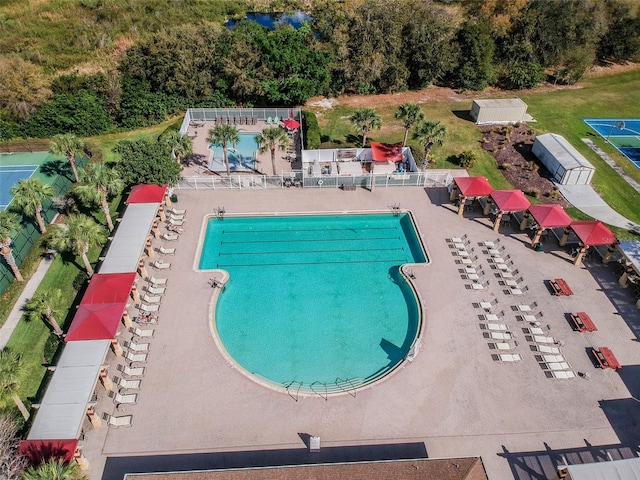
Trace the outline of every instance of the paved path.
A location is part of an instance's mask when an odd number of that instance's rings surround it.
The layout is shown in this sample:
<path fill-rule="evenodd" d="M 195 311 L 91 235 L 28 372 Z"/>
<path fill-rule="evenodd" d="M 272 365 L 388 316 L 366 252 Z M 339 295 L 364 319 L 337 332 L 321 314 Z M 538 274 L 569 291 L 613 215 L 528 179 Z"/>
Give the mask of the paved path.
<path fill-rule="evenodd" d="M 582 141 L 588 146 L 596 153 L 624 179 L 628 183 L 640 194 L 640 184 L 627 174 L 615 161 L 598 146 L 589 139 L 583 137 Z"/>
<path fill-rule="evenodd" d="M 43 259 L 40 263 L 36 271 L 27 282 L 23 291 L 16 302 L 7 319 L 0 329 L 0 350 L 4 349 L 24 312 L 24 307 L 27 301 L 32 297 L 46 273 L 51 265 L 53 260 Z"/>
<path fill-rule="evenodd" d="M 565 198 L 575 207 L 594 218 L 602 221 L 607 224 L 626 229 L 640 233 L 640 226 L 624 217 L 611 208 L 593 189 L 590 185 L 558 185 L 560 191 Z"/>

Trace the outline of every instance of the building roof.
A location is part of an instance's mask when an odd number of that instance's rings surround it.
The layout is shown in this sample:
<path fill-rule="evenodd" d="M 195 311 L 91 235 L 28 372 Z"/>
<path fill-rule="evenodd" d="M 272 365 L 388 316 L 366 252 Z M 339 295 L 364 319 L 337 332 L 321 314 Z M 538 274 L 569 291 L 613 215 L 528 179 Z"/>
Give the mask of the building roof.
<path fill-rule="evenodd" d="M 532 205 L 529 207 L 529 211 L 540 227 L 547 228 L 565 227 L 571 224 L 572 220 L 570 216 L 566 213 L 561 205 L 555 204 L 541 204 L 539 205 Z"/>
<path fill-rule="evenodd" d="M 370 142 L 372 160 L 376 162 L 387 162 L 391 161 L 394 162 L 403 160 L 403 153 L 402 155 L 403 147 L 402 142 L 394 144 L 387 144 L 376 142 Z"/>
<path fill-rule="evenodd" d="M 494 190 L 493 188 L 485 177 L 454 177 L 453 180 L 459 188 L 461 195 L 468 197 L 483 196 L 489 196 Z"/>
<path fill-rule="evenodd" d="M 547 151 L 551 153 L 556 160 L 567 170 L 569 170 L 582 167 L 595 170 L 595 167 L 581 154 L 562 136 L 552 133 L 549 133 L 537 136 L 535 141 L 543 145 Z"/>
<path fill-rule="evenodd" d="M 141 203 L 128 205 L 113 241 L 109 247 L 106 257 L 100 268 L 100 273 L 115 273 L 136 272 L 139 259 L 143 255 L 143 251 L 159 206 L 157 203 Z"/>
<path fill-rule="evenodd" d="M 125 203 L 127 204 L 142 203 L 153 203 L 158 204 L 162 203 L 163 199 L 167 192 L 167 183 L 161 186 L 153 184 L 141 184 L 133 187 Z"/>
<path fill-rule="evenodd" d="M 596 220 L 587 220 L 583 221 L 575 221 L 570 224 L 571 229 L 574 231 L 582 243 L 589 246 L 596 245 L 609 245 L 616 242 L 616 237 L 611 231 L 603 222 Z"/>
<path fill-rule="evenodd" d="M 527 107 L 527 104 L 519 98 L 512 98 L 508 99 L 478 99 L 472 101 L 481 107 L 486 108 L 500 108 Z"/>
<path fill-rule="evenodd" d="M 573 465 L 567 466 L 571 480 L 640 480 L 640 457 L 626 459 Z"/>
<path fill-rule="evenodd" d="M 640 241 L 624 241 L 619 243 L 619 248 L 623 253 L 627 261 L 631 262 L 635 269 L 640 275 Z"/>
<path fill-rule="evenodd" d="M 399 460 L 367 462 L 309 465 L 252 468 L 220 470 L 193 472 L 181 472 L 146 474 L 125 474 L 125 480 L 305 480 L 309 479 L 318 480 L 386 480 L 393 478 L 405 480 L 488 480 L 480 457 L 470 457 L 468 458 Z"/>

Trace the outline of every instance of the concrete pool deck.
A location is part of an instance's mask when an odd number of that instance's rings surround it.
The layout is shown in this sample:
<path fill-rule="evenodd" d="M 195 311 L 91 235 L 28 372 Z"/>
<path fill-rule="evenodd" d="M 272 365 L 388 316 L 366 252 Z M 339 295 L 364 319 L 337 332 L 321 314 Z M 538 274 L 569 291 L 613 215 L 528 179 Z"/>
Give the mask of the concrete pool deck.
<path fill-rule="evenodd" d="M 212 468 L 355 458 L 358 447 L 362 457 L 391 455 L 395 451 L 422 451 L 431 458 L 481 455 L 490 479 L 541 478 L 553 471 L 562 453 L 572 462 L 606 458 L 605 449 L 615 458 L 632 455 L 640 437 L 638 430 L 640 379 L 637 373 L 640 362 L 640 315 L 629 292 L 618 286 L 612 269 L 592 259 L 587 268 L 574 268 L 569 255 L 549 239 L 542 254 L 527 248 L 529 236 L 514 229 L 505 234 L 492 232 L 490 220 L 476 213 L 470 218 L 459 218 L 444 189 L 400 188 L 377 188 L 372 192 L 362 189 L 351 192 L 322 189 L 180 191 L 178 207 L 188 209 L 184 235 L 170 246 L 178 248 L 176 255 L 164 258 L 172 263 L 172 270 L 159 272 L 149 267 L 149 274 L 169 278 L 137 403 L 116 408 L 99 386 L 97 412 L 133 415 L 133 427 L 116 429 L 87 427 L 84 451 L 91 463 L 91 479 L 122 479 L 122 472 Z M 295 398 L 263 387 L 236 371 L 217 349 L 209 327 L 209 311 L 214 290 L 208 282 L 212 274 L 193 271 L 204 217 L 220 205 L 229 213 L 389 211 L 394 204 L 412 212 L 433 264 L 412 268 L 426 323 L 417 358 L 390 377 L 352 395 Z M 544 316 L 541 321 L 563 344 L 562 351 L 575 371 L 588 373 L 590 377 L 565 381 L 547 379 L 521 329 L 530 325 L 517 321 L 511 305 L 535 302 Z M 494 362 L 472 302 L 498 300 L 497 312 L 505 311 L 504 321 L 516 335 L 521 362 L 508 365 Z M 530 290 L 521 296 L 505 296 L 477 242 L 500 238 Z M 467 234 L 490 283 L 485 291 L 467 291 L 445 238 Z M 609 346 L 624 366 L 619 372 L 597 369 L 589 354 L 589 347 Z M 564 314 L 586 310 L 599 328 L 595 333 L 574 332 Z M 576 293 L 570 297 L 553 297 L 544 280 L 563 277 Z M 302 439 L 305 434 L 321 436 L 323 451 L 310 458 Z M 111 376 L 117 373 L 112 355 Z"/>

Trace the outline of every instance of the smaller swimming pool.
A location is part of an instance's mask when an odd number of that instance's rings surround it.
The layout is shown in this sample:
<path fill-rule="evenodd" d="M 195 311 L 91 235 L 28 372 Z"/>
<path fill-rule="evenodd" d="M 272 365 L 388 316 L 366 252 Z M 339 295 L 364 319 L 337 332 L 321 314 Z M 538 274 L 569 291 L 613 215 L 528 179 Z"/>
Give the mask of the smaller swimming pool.
<path fill-rule="evenodd" d="M 240 142 L 234 146 L 228 147 L 228 158 L 230 171 L 255 171 L 255 154 L 258 149 L 258 145 L 255 139 L 256 133 L 239 133 Z M 210 149 L 212 152 L 209 163 L 209 170 L 216 172 L 226 172 L 226 166 L 224 160 L 223 151 L 222 147 L 210 145 Z"/>

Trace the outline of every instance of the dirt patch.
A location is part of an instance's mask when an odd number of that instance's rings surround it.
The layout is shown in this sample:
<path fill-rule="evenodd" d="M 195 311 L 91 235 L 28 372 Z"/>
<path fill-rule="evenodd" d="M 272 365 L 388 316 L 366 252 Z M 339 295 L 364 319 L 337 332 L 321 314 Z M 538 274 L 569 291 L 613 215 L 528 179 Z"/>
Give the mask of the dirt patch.
<path fill-rule="evenodd" d="M 560 204 L 564 207 L 571 206 L 563 197 L 550 179 L 550 174 L 531 151 L 535 138 L 533 130 L 526 124 L 518 125 L 492 126 L 480 127 L 483 134 L 482 148 L 491 154 L 496 160 L 498 167 L 505 178 L 516 188 L 544 203 L 553 203 Z"/>

